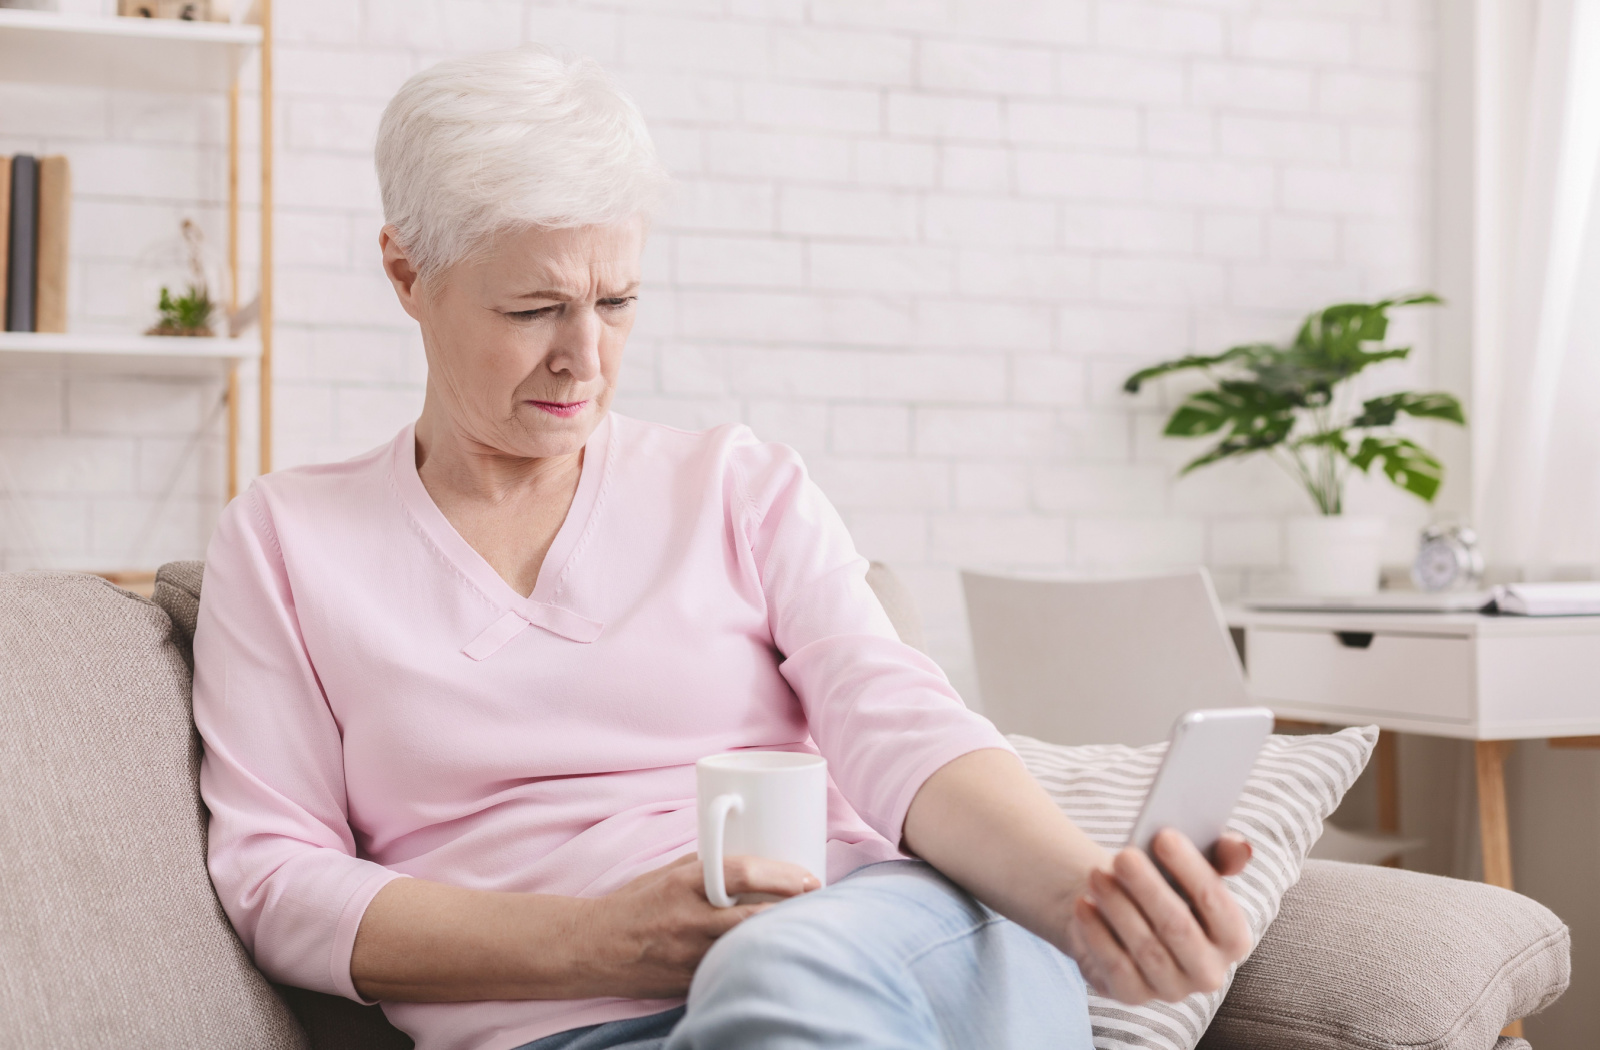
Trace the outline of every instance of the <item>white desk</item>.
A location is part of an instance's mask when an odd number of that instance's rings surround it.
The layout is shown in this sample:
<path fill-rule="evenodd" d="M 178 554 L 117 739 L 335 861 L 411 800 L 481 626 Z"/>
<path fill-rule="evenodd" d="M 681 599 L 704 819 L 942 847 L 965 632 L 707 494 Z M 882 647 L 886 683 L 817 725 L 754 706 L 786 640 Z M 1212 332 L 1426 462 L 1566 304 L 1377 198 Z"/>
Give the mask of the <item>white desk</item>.
<path fill-rule="evenodd" d="M 1478 796 L 1485 882 L 1511 888 L 1511 861 L 1503 766 L 1512 740 L 1549 737 L 1556 746 L 1600 746 L 1600 617 L 1532 618 L 1453 614 L 1263 612 L 1231 607 L 1228 625 L 1243 634 L 1242 651 L 1253 695 L 1285 720 L 1345 725 L 1376 724 L 1385 732 L 1378 757 L 1380 824 L 1397 831 L 1397 794 L 1392 731 L 1475 740 Z"/>

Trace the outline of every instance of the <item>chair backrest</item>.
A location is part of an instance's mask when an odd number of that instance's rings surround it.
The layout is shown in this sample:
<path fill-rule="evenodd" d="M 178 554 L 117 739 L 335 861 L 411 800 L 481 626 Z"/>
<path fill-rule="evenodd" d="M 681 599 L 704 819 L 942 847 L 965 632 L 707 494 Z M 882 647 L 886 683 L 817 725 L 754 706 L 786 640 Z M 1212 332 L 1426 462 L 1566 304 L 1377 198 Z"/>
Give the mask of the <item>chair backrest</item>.
<path fill-rule="evenodd" d="M 1250 703 L 1241 665 L 1208 574 L 1202 569 L 1178 575 L 1109 580 L 1049 580 L 1008 578 L 964 572 L 962 576 L 984 713 L 1003 731 L 1021 733 L 1058 744 L 1146 744 L 1166 739 L 1177 716 L 1194 708 L 1240 706 Z"/>
<path fill-rule="evenodd" d="M 922 622 L 918 611 L 909 591 L 899 577 L 884 563 L 875 561 L 870 563 L 865 579 L 879 600 L 902 642 L 925 653 L 926 647 Z"/>

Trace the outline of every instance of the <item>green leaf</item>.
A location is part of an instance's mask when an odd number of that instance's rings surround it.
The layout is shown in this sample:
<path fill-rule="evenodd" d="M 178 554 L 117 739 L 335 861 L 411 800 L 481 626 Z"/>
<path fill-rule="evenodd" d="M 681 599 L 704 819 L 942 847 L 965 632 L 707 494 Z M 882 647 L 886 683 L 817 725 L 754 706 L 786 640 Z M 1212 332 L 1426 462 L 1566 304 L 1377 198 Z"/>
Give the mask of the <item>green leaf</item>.
<path fill-rule="evenodd" d="M 1275 428 L 1262 430 L 1255 433 L 1228 437 L 1210 450 L 1185 465 L 1179 473 L 1185 475 L 1198 468 L 1220 460 L 1263 451 L 1281 442 L 1288 435 L 1286 427 L 1281 430 Z M 1292 427 L 1292 416 L 1287 422 L 1288 427 Z"/>
<path fill-rule="evenodd" d="M 1291 427 L 1293 422 L 1291 402 L 1246 380 L 1223 380 L 1215 390 L 1200 391 L 1189 396 L 1170 417 L 1164 432 L 1167 436 L 1194 437 L 1216 432 L 1227 425 L 1236 433 L 1252 433 L 1268 427 L 1267 419 L 1281 416 Z"/>
<path fill-rule="evenodd" d="M 1310 435 L 1296 440 L 1293 444 L 1294 448 L 1315 447 L 1331 447 L 1341 454 L 1349 457 L 1348 443 L 1342 429 L 1322 432 Z"/>
<path fill-rule="evenodd" d="M 1266 450 L 1286 440 L 1296 424 L 1292 405 L 1251 383 L 1242 381 L 1224 381 L 1217 390 L 1200 392 L 1191 396 L 1169 421 L 1166 433 L 1175 436 L 1198 436 L 1227 428 L 1228 432 L 1220 443 L 1184 467 L 1183 474 L 1221 459 Z"/>
<path fill-rule="evenodd" d="M 1424 393 L 1396 393 L 1364 401 L 1362 412 L 1348 425 L 1355 428 L 1365 428 L 1389 426 L 1395 423 L 1399 415 L 1404 414 L 1419 418 L 1433 418 L 1464 425 L 1466 421 L 1462 407 L 1456 397 L 1444 392 Z"/>
<path fill-rule="evenodd" d="M 1305 376 L 1307 404 L 1324 404 L 1331 399 L 1332 386 L 1370 366 L 1385 360 L 1404 359 L 1411 348 L 1368 350 L 1363 345 L 1382 341 L 1387 336 L 1389 308 L 1400 306 L 1439 302 L 1438 297 L 1426 292 L 1369 303 L 1347 303 L 1335 304 L 1307 317 L 1288 352 L 1285 363 Z"/>
<path fill-rule="evenodd" d="M 1215 355 L 1189 355 L 1140 370 L 1129 377 L 1124 384 L 1124 390 L 1128 393 L 1137 393 L 1143 384 L 1152 379 L 1176 372 L 1197 369 L 1206 369 L 1259 355 L 1263 352 L 1275 352 L 1276 348 L 1268 344 L 1244 344 Z"/>
<path fill-rule="evenodd" d="M 1388 321 L 1385 302 L 1371 304 L 1361 303 L 1335 304 L 1307 317 L 1295 339 L 1295 346 L 1309 349 L 1318 348 L 1332 359 L 1341 358 L 1357 350 L 1362 342 L 1380 341 L 1386 336 Z"/>
<path fill-rule="evenodd" d="M 1375 461 L 1380 463 L 1382 471 L 1392 482 L 1428 502 L 1435 498 L 1442 482 L 1443 466 L 1434 456 L 1407 438 L 1366 436 L 1350 461 L 1365 474 Z"/>
<path fill-rule="evenodd" d="M 1164 435 L 1180 437 L 1196 437 L 1216 432 L 1228 424 L 1235 416 L 1235 409 L 1220 391 L 1206 391 L 1193 394 L 1173 412 L 1164 430 Z"/>
<path fill-rule="evenodd" d="M 1393 299 L 1381 300 L 1378 305 L 1382 305 L 1386 308 L 1420 304 L 1434 305 L 1443 304 L 1444 300 L 1433 292 L 1418 292 L 1405 294 Z"/>

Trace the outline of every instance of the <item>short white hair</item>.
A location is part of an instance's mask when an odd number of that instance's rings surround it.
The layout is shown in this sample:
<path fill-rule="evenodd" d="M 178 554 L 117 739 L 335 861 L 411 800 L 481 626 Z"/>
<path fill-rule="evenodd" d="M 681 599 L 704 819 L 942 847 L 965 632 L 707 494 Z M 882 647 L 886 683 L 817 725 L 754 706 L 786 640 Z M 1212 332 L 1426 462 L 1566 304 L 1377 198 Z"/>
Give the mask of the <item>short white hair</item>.
<path fill-rule="evenodd" d="M 447 60 L 409 78 L 385 109 L 378 132 L 375 160 L 386 221 L 420 275 L 430 276 L 470 256 L 502 232 L 530 226 L 562 228 L 613 223 L 652 212 L 665 188 L 666 177 L 637 106 L 594 59 L 533 46 Z"/>

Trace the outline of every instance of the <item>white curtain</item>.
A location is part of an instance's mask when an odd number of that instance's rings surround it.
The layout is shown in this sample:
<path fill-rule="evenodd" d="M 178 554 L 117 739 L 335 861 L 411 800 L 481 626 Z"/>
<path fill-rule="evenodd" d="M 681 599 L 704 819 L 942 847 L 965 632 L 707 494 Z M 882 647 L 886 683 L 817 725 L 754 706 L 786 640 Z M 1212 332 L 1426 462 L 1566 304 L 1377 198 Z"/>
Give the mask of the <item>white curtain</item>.
<path fill-rule="evenodd" d="M 1479 85 L 1495 94 L 1487 145 L 1502 156 L 1487 158 L 1480 172 L 1495 200 L 1485 216 L 1500 227 L 1487 233 L 1490 250 L 1479 291 L 1492 305 L 1481 313 L 1474 379 L 1474 513 L 1492 563 L 1522 568 L 1534 576 L 1573 566 L 1600 567 L 1600 0 L 1507 0 L 1499 6 L 1509 24 L 1532 15 L 1532 25 L 1481 25 L 1480 47 L 1502 50 L 1489 61 L 1491 83 Z"/>

